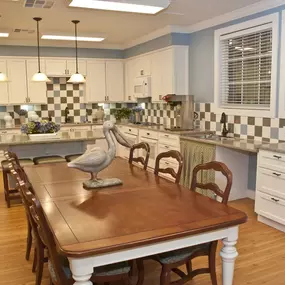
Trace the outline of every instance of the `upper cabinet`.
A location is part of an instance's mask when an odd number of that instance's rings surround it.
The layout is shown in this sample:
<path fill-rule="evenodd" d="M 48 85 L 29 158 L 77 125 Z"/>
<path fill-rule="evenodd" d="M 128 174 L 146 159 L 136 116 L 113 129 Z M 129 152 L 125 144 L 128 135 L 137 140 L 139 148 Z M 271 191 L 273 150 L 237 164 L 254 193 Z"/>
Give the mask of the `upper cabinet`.
<path fill-rule="evenodd" d="M 8 83 L 3 82 L 1 83 L 0 84 L 0 95 L 1 93 L 0 100 L 0 104 L 8 104 L 9 100 L 8 89 Z M 7 64 L 6 60 L 0 60 L 0 72 L 3 73 L 7 74 Z"/>
<path fill-rule="evenodd" d="M 98 102 L 102 102 L 106 101 L 106 68 L 105 61 L 97 61 L 93 60 L 95 61 L 87 61 L 87 67 L 86 88 L 86 102 L 89 103 Z"/>
<path fill-rule="evenodd" d="M 76 61 L 74 60 L 67 60 L 66 65 L 67 74 L 71 75 L 75 73 L 76 71 Z M 85 76 L 87 74 L 86 61 L 84 60 L 78 60 L 78 72 L 83 75 Z"/>
<path fill-rule="evenodd" d="M 8 84 L 9 92 L 9 104 L 21 104 L 27 102 L 27 86 L 26 65 L 26 61 L 23 59 L 10 59 L 8 60 L 7 61 L 7 72 L 9 80 Z"/>
<path fill-rule="evenodd" d="M 49 76 L 54 75 L 58 76 L 62 75 L 66 75 L 67 73 L 67 64 L 66 60 L 54 59 L 47 59 L 45 60 L 46 68 L 46 74 Z"/>
<path fill-rule="evenodd" d="M 134 84 L 136 76 L 135 73 L 135 67 L 136 61 L 135 59 L 131 59 L 125 62 L 125 96 L 124 100 L 128 102 L 136 102 L 136 99 L 134 95 Z"/>
<path fill-rule="evenodd" d="M 135 77 L 146 76 L 150 76 L 151 74 L 151 56 L 149 55 L 143 55 L 145 56 L 141 56 L 135 59 L 135 66 L 134 73 Z"/>
<path fill-rule="evenodd" d="M 163 96 L 168 94 L 185 95 L 189 95 L 189 51 L 188 47 L 184 46 L 175 46 L 159 51 L 152 54 L 151 59 L 151 76 L 152 102 L 161 102 Z"/>
<path fill-rule="evenodd" d="M 107 101 L 116 102 L 124 101 L 124 63 L 121 61 L 106 61 L 106 91 Z"/>
<path fill-rule="evenodd" d="M 35 104 L 46 104 L 47 102 L 47 89 L 46 82 L 34 82 L 31 80 L 33 75 L 38 72 L 38 62 L 36 59 L 26 60 L 27 78 L 27 82 L 28 94 L 27 99 L 28 103 Z M 41 64 L 41 71 L 45 73 L 45 63 L 42 59 Z"/>

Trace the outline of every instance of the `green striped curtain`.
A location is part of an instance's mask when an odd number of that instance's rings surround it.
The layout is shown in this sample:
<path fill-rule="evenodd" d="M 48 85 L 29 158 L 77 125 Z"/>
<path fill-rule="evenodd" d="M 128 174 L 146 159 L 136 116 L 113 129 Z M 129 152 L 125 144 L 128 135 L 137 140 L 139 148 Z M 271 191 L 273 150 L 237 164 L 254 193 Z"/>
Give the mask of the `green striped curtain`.
<path fill-rule="evenodd" d="M 208 162 L 215 160 L 215 146 L 213 145 L 197 142 L 185 140 L 181 139 L 181 153 L 184 159 L 184 164 L 181 177 L 180 184 L 185 187 L 190 189 L 191 185 L 192 177 L 192 172 L 196 165 Z M 215 175 L 214 171 L 201 171 L 197 174 L 199 175 L 197 181 L 199 182 L 206 183 L 215 182 Z M 214 195 L 212 191 L 205 190 L 201 189 L 196 189 L 196 191 L 204 195 L 209 197 L 214 198 Z"/>

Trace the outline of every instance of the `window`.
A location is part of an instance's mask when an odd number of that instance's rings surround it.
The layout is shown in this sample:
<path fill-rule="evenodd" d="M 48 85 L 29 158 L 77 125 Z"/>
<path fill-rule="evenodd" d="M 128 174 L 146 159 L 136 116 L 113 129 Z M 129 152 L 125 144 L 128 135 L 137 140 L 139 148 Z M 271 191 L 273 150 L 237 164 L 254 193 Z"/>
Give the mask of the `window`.
<path fill-rule="evenodd" d="M 216 31 L 215 41 L 216 41 L 215 49 L 216 63 L 215 69 L 216 75 L 216 89 L 215 100 L 219 108 L 229 110 L 234 109 L 245 110 L 247 113 L 251 110 L 262 112 L 264 116 L 274 115 L 276 104 L 275 100 L 276 96 L 276 78 L 277 68 L 278 38 L 278 20 L 274 26 L 274 20 L 279 17 L 275 15 L 275 17 L 269 16 L 226 28 Z"/>

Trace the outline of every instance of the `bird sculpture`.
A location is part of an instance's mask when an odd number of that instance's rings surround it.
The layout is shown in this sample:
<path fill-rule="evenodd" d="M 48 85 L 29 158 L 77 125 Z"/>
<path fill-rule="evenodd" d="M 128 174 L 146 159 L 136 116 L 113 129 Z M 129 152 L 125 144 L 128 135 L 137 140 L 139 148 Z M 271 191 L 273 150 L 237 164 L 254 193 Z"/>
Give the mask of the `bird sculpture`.
<path fill-rule="evenodd" d="M 114 138 L 122 145 L 126 147 L 131 148 L 130 144 L 120 131 L 118 129 L 112 121 L 106 121 L 103 125 L 103 132 L 105 137 L 108 144 L 108 150 L 106 151 L 98 147 L 95 147 L 87 151 L 82 155 L 76 159 L 68 163 L 68 167 L 75 168 L 80 170 L 91 174 L 91 180 L 85 181 L 83 184 L 84 188 L 87 189 L 102 188 L 122 184 L 122 181 L 116 178 L 100 179 L 98 177 L 98 173 L 109 166 L 115 158 L 116 152 L 116 144 Z M 112 132 L 114 136 L 111 135 Z"/>

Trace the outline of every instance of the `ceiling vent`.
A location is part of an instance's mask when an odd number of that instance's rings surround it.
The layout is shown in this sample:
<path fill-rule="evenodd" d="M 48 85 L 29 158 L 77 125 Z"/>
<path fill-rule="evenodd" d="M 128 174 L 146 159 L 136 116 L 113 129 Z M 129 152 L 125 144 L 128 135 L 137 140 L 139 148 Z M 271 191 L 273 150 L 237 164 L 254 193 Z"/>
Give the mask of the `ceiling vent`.
<path fill-rule="evenodd" d="M 48 9 L 52 8 L 55 2 L 55 0 L 25 0 L 24 3 L 24 7 L 29 8 L 43 8 Z"/>
<path fill-rule="evenodd" d="M 31 34 L 35 33 L 35 30 L 27 29 L 19 29 L 17 28 L 12 31 L 15 33 L 26 33 Z"/>

